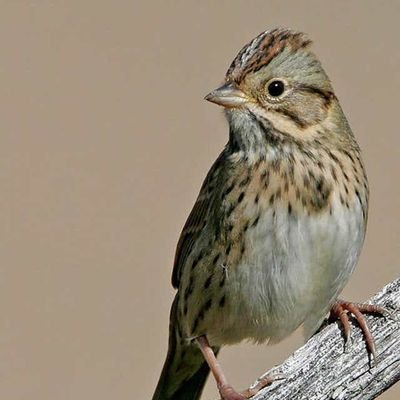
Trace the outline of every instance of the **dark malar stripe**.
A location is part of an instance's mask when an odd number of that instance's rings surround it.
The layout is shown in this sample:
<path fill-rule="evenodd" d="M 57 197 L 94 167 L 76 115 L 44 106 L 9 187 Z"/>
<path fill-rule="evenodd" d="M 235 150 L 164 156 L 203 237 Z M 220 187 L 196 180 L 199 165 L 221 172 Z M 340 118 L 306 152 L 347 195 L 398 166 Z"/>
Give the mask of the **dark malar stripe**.
<path fill-rule="evenodd" d="M 249 113 L 252 119 L 258 126 L 263 133 L 265 138 L 271 143 L 274 144 L 278 144 L 280 141 L 277 136 L 270 131 L 273 129 L 278 133 L 279 133 L 283 136 L 287 136 L 287 135 L 283 133 L 272 127 L 269 121 L 265 120 L 266 126 L 263 121 L 258 118 L 253 112 L 249 111 Z"/>

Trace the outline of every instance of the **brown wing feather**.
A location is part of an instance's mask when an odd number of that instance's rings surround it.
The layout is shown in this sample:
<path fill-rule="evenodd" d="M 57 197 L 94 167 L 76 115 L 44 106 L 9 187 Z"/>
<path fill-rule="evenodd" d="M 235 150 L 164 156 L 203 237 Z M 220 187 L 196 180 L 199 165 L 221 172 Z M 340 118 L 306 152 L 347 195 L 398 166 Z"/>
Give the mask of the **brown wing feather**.
<path fill-rule="evenodd" d="M 203 230 L 206 224 L 214 203 L 215 194 L 215 190 L 220 173 L 222 164 L 226 156 L 225 149 L 214 163 L 207 175 L 200 190 L 198 197 L 180 235 L 175 253 L 174 266 L 172 276 L 172 284 L 174 288 L 178 288 L 182 269 L 193 247 Z"/>

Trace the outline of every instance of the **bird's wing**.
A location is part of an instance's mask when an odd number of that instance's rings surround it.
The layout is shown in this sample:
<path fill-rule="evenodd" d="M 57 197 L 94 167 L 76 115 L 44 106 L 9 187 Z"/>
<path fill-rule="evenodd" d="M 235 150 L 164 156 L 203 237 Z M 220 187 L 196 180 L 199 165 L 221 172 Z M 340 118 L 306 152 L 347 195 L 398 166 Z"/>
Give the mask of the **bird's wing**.
<path fill-rule="evenodd" d="M 221 167 L 225 158 L 225 151 L 223 151 L 214 163 L 207 175 L 200 190 L 198 197 L 180 235 L 175 254 L 174 265 L 172 276 L 172 284 L 174 288 L 178 288 L 182 269 L 197 240 L 198 240 L 207 222 L 209 216 L 215 203 L 217 184 L 220 180 L 218 179 L 221 174 Z"/>

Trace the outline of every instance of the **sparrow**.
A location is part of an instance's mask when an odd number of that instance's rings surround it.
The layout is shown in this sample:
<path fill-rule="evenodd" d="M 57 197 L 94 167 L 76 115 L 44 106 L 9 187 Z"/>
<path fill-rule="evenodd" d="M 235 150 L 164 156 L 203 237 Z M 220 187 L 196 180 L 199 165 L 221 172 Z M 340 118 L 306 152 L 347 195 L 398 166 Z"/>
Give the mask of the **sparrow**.
<path fill-rule="evenodd" d="M 374 342 L 362 313 L 382 311 L 377 306 L 355 304 L 338 300 L 338 296 L 355 268 L 364 240 L 367 223 L 369 188 L 360 150 L 326 73 L 311 48 L 311 42 L 306 34 L 288 29 L 278 28 L 261 33 L 240 50 L 227 71 L 223 85 L 207 95 L 205 99 L 223 107 L 229 126 L 229 140 L 208 173 L 178 241 L 171 283 L 177 290 L 171 309 L 168 355 L 152 400 L 199 400 L 209 370 L 214 375 L 222 400 L 242 400 L 253 395 L 262 387 L 270 382 L 269 378 L 261 379 L 257 385 L 242 393 L 237 392 L 228 382 L 216 357 L 221 347 L 247 340 L 257 343 L 277 343 L 302 326 L 306 339 L 316 332 L 329 311 L 342 322 L 346 338 L 349 334 L 348 312 L 353 314 L 363 331 L 369 351 L 375 355 Z"/>

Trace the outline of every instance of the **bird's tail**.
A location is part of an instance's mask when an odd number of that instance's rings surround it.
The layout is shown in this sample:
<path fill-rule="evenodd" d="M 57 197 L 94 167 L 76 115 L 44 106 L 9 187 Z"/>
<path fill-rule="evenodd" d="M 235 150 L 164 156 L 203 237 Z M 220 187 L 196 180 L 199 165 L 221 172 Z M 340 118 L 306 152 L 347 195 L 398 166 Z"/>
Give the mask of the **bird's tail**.
<path fill-rule="evenodd" d="M 175 301 L 171 311 L 171 316 L 169 340 L 168 354 L 152 400 L 199 400 L 209 372 L 209 368 L 203 357 L 201 352 L 197 345 L 184 342 L 180 336 L 179 331 L 174 321 Z"/>

